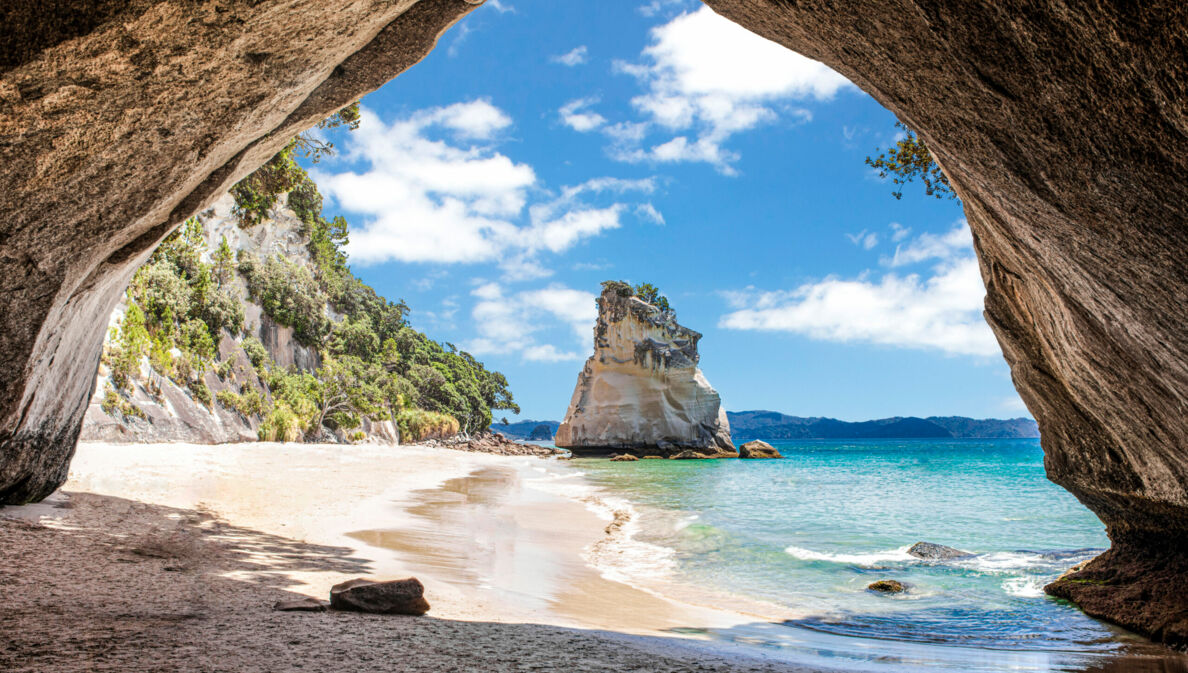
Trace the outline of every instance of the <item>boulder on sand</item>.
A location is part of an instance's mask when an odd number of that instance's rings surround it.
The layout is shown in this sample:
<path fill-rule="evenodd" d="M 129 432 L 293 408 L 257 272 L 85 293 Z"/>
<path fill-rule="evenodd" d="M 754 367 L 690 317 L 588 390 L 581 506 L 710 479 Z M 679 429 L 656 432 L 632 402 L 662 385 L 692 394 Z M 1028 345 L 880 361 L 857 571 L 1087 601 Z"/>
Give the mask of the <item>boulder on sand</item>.
<path fill-rule="evenodd" d="M 739 454 L 739 458 L 744 459 L 777 459 L 783 457 L 775 447 L 761 440 L 754 440 L 745 443 L 738 447 Z"/>
<path fill-rule="evenodd" d="M 430 607 L 424 596 L 424 585 L 415 578 L 382 582 L 359 578 L 332 586 L 330 594 L 330 607 L 335 610 L 352 611 L 383 614 L 424 615 Z"/>
<path fill-rule="evenodd" d="M 907 552 L 910 555 L 921 559 L 933 561 L 966 558 L 974 556 L 974 554 L 942 545 L 922 541 L 915 544 L 910 547 Z"/>

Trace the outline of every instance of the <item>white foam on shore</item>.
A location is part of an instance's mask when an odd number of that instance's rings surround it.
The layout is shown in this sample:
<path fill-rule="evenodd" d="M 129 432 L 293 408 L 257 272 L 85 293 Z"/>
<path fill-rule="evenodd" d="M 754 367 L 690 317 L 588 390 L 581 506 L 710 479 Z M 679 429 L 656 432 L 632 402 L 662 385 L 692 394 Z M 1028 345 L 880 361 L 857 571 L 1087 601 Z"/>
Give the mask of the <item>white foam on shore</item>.
<path fill-rule="evenodd" d="M 796 558 L 807 561 L 820 561 L 849 564 L 863 566 L 871 566 L 889 562 L 907 562 L 920 560 L 906 553 L 911 546 L 904 546 L 896 549 L 854 554 L 819 552 L 795 546 L 789 546 L 783 551 Z"/>
<path fill-rule="evenodd" d="M 528 483 L 534 488 L 579 502 L 608 524 L 604 530 L 605 535 L 586 548 L 582 559 L 605 579 L 621 583 L 657 595 L 648 585 L 669 578 L 676 568 L 675 549 L 640 541 L 636 537 L 640 530 L 640 514 L 629 500 L 611 495 L 581 478 L 586 474 L 579 470 L 565 470 L 537 479 L 533 479 Z"/>
<path fill-rule="evenodd" d="M 1043 588 L 1046 583 L 1044 579 L 1039 577 L 1032 576 L 1028 577 L 1019 577 L 1009 578 L 1003 581 L 1002 586 L 1004 591 L 1009 595 L 1028 598 L 1043 597 L 1044 593 Z"/>

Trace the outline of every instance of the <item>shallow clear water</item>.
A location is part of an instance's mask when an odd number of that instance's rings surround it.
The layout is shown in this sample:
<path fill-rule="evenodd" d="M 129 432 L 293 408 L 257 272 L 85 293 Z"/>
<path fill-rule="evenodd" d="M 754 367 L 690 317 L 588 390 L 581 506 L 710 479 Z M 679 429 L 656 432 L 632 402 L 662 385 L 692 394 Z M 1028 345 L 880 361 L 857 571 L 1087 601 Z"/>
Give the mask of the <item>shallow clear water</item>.
<path fill-rule="evenodd" d="M 673 550 L 675 577 L 681 581 L 783 606 L 808 615 L 787 625 L 835 635 L 1020 652 L 1110 652 L 1130 640 L 1119 630 L 1089 618 L 1070 605 L 1043 595 L 1041 587 L 1072 565 L 1107 548 L 1103 525 L 1068 493 L 1045 479 L 1042 452 L 1036 440 L 917 440 L 827 441 L 775 441 L 785 460 L 662 461 L 616 462 L 592 459 L 574 460 L 589 480 L 607 492 L 631 500 L 639 514 L 637 540 Z M 906 555 L 906 548 L 919 540 L 943 544 L 978 554 L 967 560 L 931 564 Z M 889 596 L 866 591 L 867 584 L 883 578 L 899 580 L 910 587 L 906 593 Z M 780 631 L 750 636 L 778 644 Z"/>

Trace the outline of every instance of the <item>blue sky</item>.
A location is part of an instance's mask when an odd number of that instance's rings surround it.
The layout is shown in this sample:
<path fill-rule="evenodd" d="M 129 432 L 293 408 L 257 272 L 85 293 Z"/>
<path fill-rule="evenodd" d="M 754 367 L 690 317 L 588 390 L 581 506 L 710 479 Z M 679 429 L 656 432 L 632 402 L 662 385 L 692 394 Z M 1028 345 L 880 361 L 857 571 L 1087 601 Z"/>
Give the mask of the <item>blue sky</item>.
<path fill-rule="evenodd" d="M 446 34 L 428 58 L 365 99 L 361 129 L 331 135 L 340 153 L 312 168 L 332 214 L 344 214 L 353 226 L 349 251 L 355 273 L 389 298 L 404 298 L 412 309 L 410 322 L 438 340 L 452 342 L 508 376 L 524 418 L 561 419 L 591 344 L 595 296 L 603 279 L 653 282 L 667 294 L 682 323 L 701 332 L 702 368 L 729 410 L 773 409 L 797 415 L 857 420 L 896 415 L 1026 416 L 981 310 L 983 290 L 959 202 L 926 197 L 913 184 L 899 202 L 862 161 L 895 138 L 894 116 L 835 72 L 744 31 L 691 0 L 626 3 L 560 3 L 553 0 L 490 0 Z"/>

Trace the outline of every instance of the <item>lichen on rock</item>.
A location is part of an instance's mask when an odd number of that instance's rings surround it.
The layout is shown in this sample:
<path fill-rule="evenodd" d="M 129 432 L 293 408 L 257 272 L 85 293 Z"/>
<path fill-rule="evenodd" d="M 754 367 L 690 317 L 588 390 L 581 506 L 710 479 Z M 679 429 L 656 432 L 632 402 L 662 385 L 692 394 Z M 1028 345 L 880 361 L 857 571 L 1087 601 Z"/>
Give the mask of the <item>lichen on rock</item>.
<path fill-rule="evenodd" d="M 702 334 L 678 324 L 674 311 L 662 309 L 634 296 L 622 283 L 607 282 L 598 300 L 599 314 L 594 330 L 595 353 L 588 359 L 579 377 L 569 408 L 556 434 L 555 445 L 582 454 L 606 454 L 623 451 L 644 455 L 714 457 L 736 456 L 725 412 L 719 396 L 700 371 L 697 347 Z"/>

